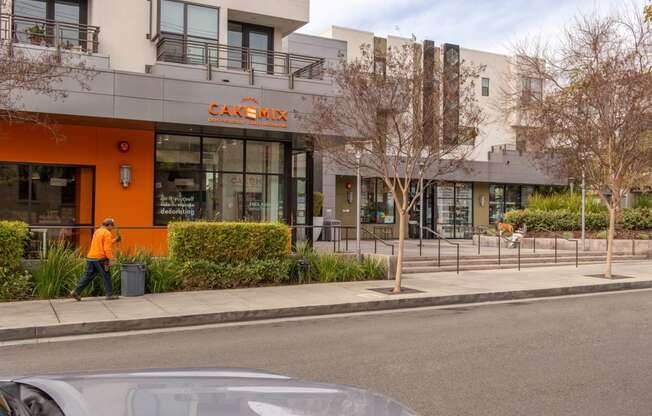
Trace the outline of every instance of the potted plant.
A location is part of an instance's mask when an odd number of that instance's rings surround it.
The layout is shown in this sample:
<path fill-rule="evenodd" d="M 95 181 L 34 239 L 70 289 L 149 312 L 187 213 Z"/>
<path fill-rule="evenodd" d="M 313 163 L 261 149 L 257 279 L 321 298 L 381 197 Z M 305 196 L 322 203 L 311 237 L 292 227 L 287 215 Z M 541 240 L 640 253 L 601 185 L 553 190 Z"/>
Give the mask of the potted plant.
<path fill-rule="evenodd" d="M 42 27 L 38 25 L 34 25 L 34 26 L 28 28 L 26 31 L 31 43 L 34 45 L 41 45 L 43 41 L 45 35 L 45 31 Z"/>
<path fill-rule="evenodd" d="M 322 216 L 323 200 L 323 194 L 319 192 L 313 192 L 313 226 L 316 228 L 313 228 L 313 235 L 314 241 L 318 240 L 321 234 L 324 221 L 324 217 Z"/>

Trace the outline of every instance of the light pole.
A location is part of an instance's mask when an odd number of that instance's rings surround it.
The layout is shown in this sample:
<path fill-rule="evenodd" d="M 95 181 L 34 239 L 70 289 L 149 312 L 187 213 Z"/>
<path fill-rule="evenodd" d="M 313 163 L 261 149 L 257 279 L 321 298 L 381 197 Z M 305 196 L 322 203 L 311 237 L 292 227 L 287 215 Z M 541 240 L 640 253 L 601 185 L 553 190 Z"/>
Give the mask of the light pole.
<path fill-rule="evenodd" d="M 582 194 L 581 199 L 582 199 L 581 206 L 581 239 L 583 251 L 586 251 L 586 237 L 585 233 L 586 215 L 586 193 L 585 174 L 583 169 L 582 172 L 581 190 Z"/>
<path fill-rule="evenodd" d="M 356 164 L 356 209 L 355 213 L 356 217 L 356 251 L 358 260 L 362 259 L 361 258 L 361 222 L 360 218 L 361 180 L 360 166 L 361 162 L 361 151 L 357 149 L 355 154 Z"/>
<path fill-rule="evenodd" d="M 420 257 L 422 254 L 423 226 L 424 206 L 424 193 L 423 180 L 425 163 L 423 161 L 419 161 L 419 188 L 421 193 L 420 196 L 419 231 L 419 237 L 420 243 L 419 245 Z"/>

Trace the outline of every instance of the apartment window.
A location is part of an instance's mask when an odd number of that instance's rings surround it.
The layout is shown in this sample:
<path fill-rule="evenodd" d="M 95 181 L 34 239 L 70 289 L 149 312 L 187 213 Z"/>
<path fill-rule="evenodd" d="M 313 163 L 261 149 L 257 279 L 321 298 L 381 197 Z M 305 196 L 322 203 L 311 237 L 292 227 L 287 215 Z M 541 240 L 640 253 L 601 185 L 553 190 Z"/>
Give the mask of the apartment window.
<path fill-rule="evenodd" d="M 247 69 L 247 49 L 249 50 L 251 66 L 256 72 L 262 72 L 273 73 L 274 71 L 273 42 L 273 28 L 230 21 L 228 28 L 228 44 L 231 48 L 228 54 L 228 67 L 236 69 Z"/>
<path fill-rule="evenodd" d="M 482 96 L 488 97 L 490 94 L 490 79 L 488 78 L 482 78 L 481 80 Z"/>
<path fill-rule="evenodd" d="M 529 100 L 533 98 L 537 100 L 541 100 L 543 92 L 543 82 L 540 78 L 535 78 L 527 77 L 522 80 L 522 94 L 524 100 Z"/>
<path fill-rule="evenodd" d="M 16 26 L 15 34 L 20 42 L 29 42 L 29 32 L 32 27 L 37 26 L 44 31 L 44 39 L 48 45 L 54 43 L 55 34 L 53 26 L 47 26 L 36 19 L 53 21 L 68 23 L 75 25 L 87 23 L 87 0 L 13 0 L 13 15 L 31 18 L 35 19 L 33 22 L 18 21 L 14 23 Z M 70 47 L 79 45 L 82 35 L 78 29 L 69 27 L 61 27 L 61 40 L 64 47 Z"/>
<path fill-rule="evenodd" d="M 165 41 L 159 53 L 160 60 L 192 64 L 205 64 L 207 59 L 217 63 L 218 53 L 216 45 L 218 41 L 218 8 L 185 3 L 174 0 L 162 0 L 160 11 L 160 31 Z"/>

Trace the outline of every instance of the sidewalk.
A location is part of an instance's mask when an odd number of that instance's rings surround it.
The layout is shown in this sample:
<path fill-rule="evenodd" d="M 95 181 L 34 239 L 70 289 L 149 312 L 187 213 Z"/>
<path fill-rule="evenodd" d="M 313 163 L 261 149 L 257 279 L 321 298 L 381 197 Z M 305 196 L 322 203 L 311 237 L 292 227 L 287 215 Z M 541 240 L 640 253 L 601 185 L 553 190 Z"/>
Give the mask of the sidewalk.
<path fill-rule="evenodd" d="M 289 317 L 392 309 L 553 296 L 619 290 L 652 288 L 652 261 L 618 263 L 614 265 L 615 274 L 631 276 L 631 279 L 611 280 L 587 277 L 602 272 L 603 265 L 584 265 L 577 268 L 568 266 L 522 270 L 468 271 L 458 275 L 453 273 L 413 274 L 404 278 L 404 286 L 423 293 L 388 295 L 375 292 L 368 289 L 392 287 L 393 281 L 356 282 L 242 289 L 201 292 L 184 292 L 150 295 L 137 298 L 124 298 L 108 302 L 101 298 L 87 298 L 80 302 L 70 299 L 5 303 L 0 303 L 0 342 L 105 332 L 124 331 Z"/>

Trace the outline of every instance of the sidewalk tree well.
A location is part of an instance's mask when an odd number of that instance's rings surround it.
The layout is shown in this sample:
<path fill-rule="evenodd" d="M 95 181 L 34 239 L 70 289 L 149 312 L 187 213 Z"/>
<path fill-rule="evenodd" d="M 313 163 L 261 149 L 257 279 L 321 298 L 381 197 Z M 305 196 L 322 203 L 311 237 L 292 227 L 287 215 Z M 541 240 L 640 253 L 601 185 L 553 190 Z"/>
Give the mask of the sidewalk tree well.
<path fill-rule="evenodd" d="M 608 252 L 604 277 L 611 278 L 614 233 L 621 202 L 627 192 L 649 179 L 652 168 L 652 56 L 650 48 L 652 40 L 652 26 L 645 22 L 641 11 L 632 9 L 605 16 L 594 14 L 579 16 L 562 30 L 560 39 L 551 47 L 541 41 L 523 42 L 515 46 L 513 76 L 505 92 L 505 111 L 513 125 L 519 126 L 520 139 L 537 152 L 538 161 L 548 170 L 560 175 L 577 178 L 584 176 L 588 190 L 598 195 L 609 211 Z"/>
<path fill-rule="evenodd" d="M 88 89 L 88 83 L 95 75 L 91 68 L 85 64 L 79 54 L 64 53 L 54 48 L 36 48 L 13 42 L 3 42 L 0 52 L 0 122 L 25 122 L 32 123 L 44 128 L 56 139 L 60 138 L 54 121 L 40 114 L 25 112 L 22 100 L 26 94 L 55 99 L 64 99 L 67 95 L 66 91 L 60 87 L 62 82 L 71 80 L 79 85 L 83 89 Z M 44 28 L 37 26 L 30 29 L 30 37 L 39 36 L 44 39 L 45 33 Z M 11 3 L 7 0 L 0 0 L 0 10 L 11 9 Z M 8 21 L 7 26 L 2 30 L 10 30 Z M 43 33 L 37 34 L 37 28 Z"/>
<path fill-rule="evenodd" d="M 415 42 L 407 42 L 402 46 L 389 48 L 385 51 L 374 50 L 367 45 L 361 46 L 361 56 L 350 62 L 343 61 L 328 71 L 335 87 L 334 95 L 314 97 L 312 113 L 300 115 L 306 131 L 310 131 L 315 146 L 324 156 L 324 162 L 354 172 L 359 166 L 362 176 L 382 178 L 392 197 L 399 223 L 398 262 L 395 277 L 395 292 L 400 292 L 408 214 L 420 199 L 422 190 L 409 194 L 411 182 L 424 180 L 424 188 L 442 175 L 458 169 L 473 149 L 482 116 L 476 97 L 476 80 L 485 68 L 460 61 L 459 50 L 449 49 L 444 64 L 440 64 L 439 53 L 432 43 L 426 41 L 425 48 Z"/>

